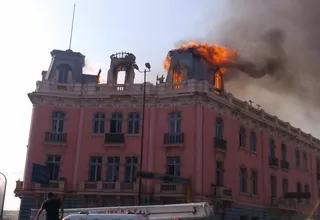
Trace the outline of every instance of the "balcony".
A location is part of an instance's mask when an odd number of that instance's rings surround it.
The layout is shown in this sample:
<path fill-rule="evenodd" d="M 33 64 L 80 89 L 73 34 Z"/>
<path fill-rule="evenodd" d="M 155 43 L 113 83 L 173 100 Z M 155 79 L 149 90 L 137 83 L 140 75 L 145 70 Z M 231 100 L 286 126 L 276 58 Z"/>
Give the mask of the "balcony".
<path fill-rule="evenodd" d="M 285 160 L 281 160 L 281 168 L 287 170 L 289 169 L 289 162 Z"/>
<path fill-rule="evenodd" d="M 212 185 L 212 191 L 213 191 L 212 193 L 213 199 L 223 200 L 227 201 L 231 201 L 233 200 L 232 189 L 230 188 L 228 188 L 221 186 Z"/>
<path fill-rule="evenodd" d="M 60 192 L 64 192 L 65 190 L 65 181 L 50 181 L 48 185 L 38 184 L 40 183 L 35 183 L 33 189 L 36 191 L 43 191 L 45 189 L 49 191 L 56 192 L 56 193 Z"/>
<path fill-rule="evenodd" d="M 297 203 L 295 199 L 286 199 L 282 198 L 276 199 L 275 197 L 271 197 L 270 206 L 273 208 L 275 208 L 282 211 L 288 211 L 293 212 L 297 211 Z"/>
<path fill-rule="evenodd" d="M 95 182 L 85 181 L 87 182 L 83 182 L 79 183 L 78 188 L 79 193 L 95 194 L 100 193 L 109 193 L 111 194 L 118 193 L 130 195 L 135 194 L 138 192 L 139 188 L 139 184 L 135 182 L 131 183 L 117 182 L 106 182 L 98 181 L 100 182 Z"/>
<path fill-rule="evenodd" d="M 121 182 L 120 184 L 120 188 L 121 192 L 137 192 L 138 194 L 139 188 L 139 183 L 137 182 L 128 183 L 126 182 Z"/>
<path fill-rule="evenodd" d="M 278 168 L 279 167 L 278 160 L 276 157 L 269 157 L 269 166 L 276 168 Z"/>
<path fill-rule="evenodd" d="M 67 134 L 65 133 L 48 132 L 47 132 L 45 134 L 45 141 L 46 143 L 57 144 L 65 144 L 67 140 Z"/>
<path fill-rule="evenodd" d="M 105 133 L 104 144 L 107 145 L 119 145 L 123 146 L 125 142 L 125 137 L 124 133 Z"/>
<path fill-rule="evenodd" d="M 157 183 L 155 186 L 155 194 L 161 194 L 166 196 L 170 196 L 182 195 L 184 194 L 184 188 L 181 184 L 171 183 Z"/>
<path fill-rule="evenodd" d="M 165 133 L 164 136 L 164 145 L 180 145 L 184 144 L 184 133 L 176 133 L 178 134 L 172 133 L 174 134 L 170 133 Z"/>
<path fill-rule="evenodd" d="M 214 148 L 219 151 L 226 152 L 227 150 L 227 141 L 223 139 L 216 137 L 214 139 Z"/>

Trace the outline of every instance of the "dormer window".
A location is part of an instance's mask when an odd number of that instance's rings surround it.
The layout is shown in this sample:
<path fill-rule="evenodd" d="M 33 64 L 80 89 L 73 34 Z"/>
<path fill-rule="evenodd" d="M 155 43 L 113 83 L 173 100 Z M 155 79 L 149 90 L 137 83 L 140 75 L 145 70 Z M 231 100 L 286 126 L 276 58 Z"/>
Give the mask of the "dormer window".
<path fill-rule="evenodd" d="M 57 68 L 59 72 L 58 81 L 60 83 L 68 83 L 69 70 L 70 71 L 72 71 L 72 69 L 69 65 L 65 64 L 62 64 L 57 67 Z"/>
<path fill-rule="evenodd" d="M 177 64 L 173 70 L 172 73 L 172 83 L 174 84 L 173 87 L 174 89 L 178 89 L 181 88 L 181 84 L 178 83 L 182 82 L 182 73 L 183 67 L 178 64 Z"/>

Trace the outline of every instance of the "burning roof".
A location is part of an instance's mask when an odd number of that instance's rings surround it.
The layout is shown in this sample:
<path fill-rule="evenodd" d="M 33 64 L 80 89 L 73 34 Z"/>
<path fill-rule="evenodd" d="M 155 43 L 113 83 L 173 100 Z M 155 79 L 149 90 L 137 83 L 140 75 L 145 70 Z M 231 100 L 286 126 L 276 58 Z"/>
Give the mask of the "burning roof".
<path fill-rule="evenodd" d="M 246 60 L 241 59 L 237 51 L 224 47 L 213 44 L 191 42 L 182 45 L 178 48 L 170 51 L 166 57 L 164 63 L 164 69 L 168 71 L 170 67 L 171 59 L 172 55 L 175 53 L 192 52 L 195 56 L 199 56 L 203 59 L 208 63 L 213 66 L 219 67 L 219 71 L 221 74 L 225 73 L 228 68 L 234 68 L 246 73 L 250 76 L 254 78 L 259 78 L 265 75 L 267 71 L 268 71 L 276 64 L 273 60 L 267 63 L 261 68 L 257 68 L 257 66 L 251 62 Z"/>
<path fill-rule="evenodd" d="M 169 52 L 164 62 L 164 66 L 165 70 L 168 70 L 170 66 L 171 58 L 171 57 L 174 52 L 177 53 L 188 51 L 193 53 L 194 55 L 199 56 L 206 60 L 208 63 L 212 65 L 219 66 L 224 70 L 222 71 L 220 70 L 221 73 L 223 73 L 227 70 L 223 67 L 228 64 L 234 62 L 237 60 L 238 56 L 237 52 L 233 50 L 223 47 L 212 44 L 203 43 L 199 44 L 194 42 L 189 42 L 188 44 L 184 44 L 182 45 L 178 48 Z"/>

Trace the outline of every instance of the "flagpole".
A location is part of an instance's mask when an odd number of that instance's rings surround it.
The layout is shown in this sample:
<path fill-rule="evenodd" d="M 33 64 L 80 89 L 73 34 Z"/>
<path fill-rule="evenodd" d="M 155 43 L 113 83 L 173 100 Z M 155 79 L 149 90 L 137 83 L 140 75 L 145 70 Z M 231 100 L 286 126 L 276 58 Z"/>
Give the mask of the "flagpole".
<path fill-rule="evenodd" d="M 70 39 L 69 44 L 69 50 L 71 50 L 72 41 L 73 33 L 74 21 L 75 15 L 75 11 L 76 5 L 74 2 L 73 13 L 71 27 Z"/>

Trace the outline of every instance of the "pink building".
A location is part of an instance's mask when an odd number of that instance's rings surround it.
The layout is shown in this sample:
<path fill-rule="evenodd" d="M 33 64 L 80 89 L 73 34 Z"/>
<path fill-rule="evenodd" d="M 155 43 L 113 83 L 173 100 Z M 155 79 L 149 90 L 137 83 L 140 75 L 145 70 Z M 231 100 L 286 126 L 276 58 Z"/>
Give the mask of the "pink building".
<path fill-rule="evenodd" d="M 285 122 L 247 103 L 237 99 L 214 86 L 223 84 L 215 82 L 214 70 L 190 51 L 179 53 L 172 53 L 171 65 L 165 80 L 160 79 L 156 84 L 146 83 L 146 106 L 144 120 L 144 138 L 143 161 L 140 160 L 142 105 L 143 100 L 142 84 L 134 83 L 135 73 L 132 66 L 135 61 L 135 56 L 131 54 L 116 54 L 111 56 L 111 63 L 107 81 L 97 85 L 97 77 L 83 74 L 84 56 L 70 50 L 64 51 L 54 50 L 48 71 L 42 71 L 42 80 L 37 82 L 36 90 L 29 94 L 33 109 L 24 179 L 17 182 L 15 193 L 21 200 L 20 219 L 30 219 L 30 208 L 38 208 L 44 198 L 45 189 L 39 184 L 31 183 L 32 163 L 43 164 L 49 168 L 51 181 L 47 190 L 59 194 L 63 200 L 65 208 L 102 206 L 131 205 L 137 204 L 139 183 L 136 178 L 136 173 L 142 161 L 143 170 L 161 174 L 175 175 L 192 179 L 192 201 L 211 201 L 217 208 L 217 218 L 246 220 L 275 219 L 290 217 L 297 219 L 306 218 L 318 200 L 318 181 L 320 177 L 320 164 L 318 160 L 320 141 Z M 186 202 L 186 186 L 181 184 L 142 179 L 142 202 L 146 204 Z M 311 192 L 311 199 L 287 200 L 281 197 L 287 192 Z M 118 70 L 126 71 L 125 83 L 120 85 L 116 83 Z M 177 82 L 176 73 L 182 80 Z"/>

